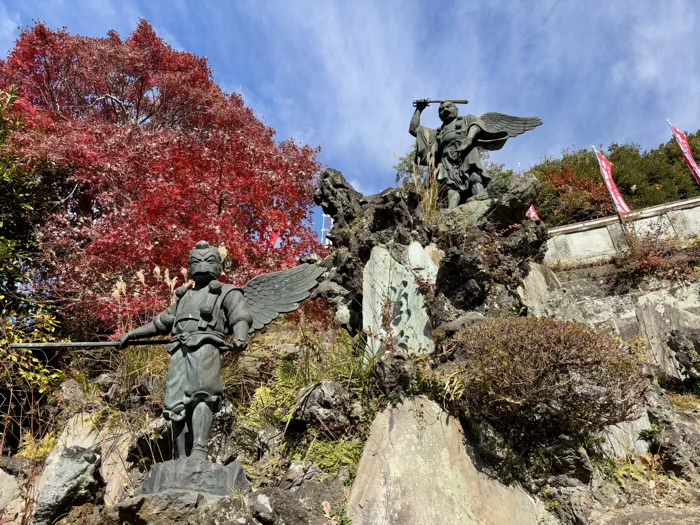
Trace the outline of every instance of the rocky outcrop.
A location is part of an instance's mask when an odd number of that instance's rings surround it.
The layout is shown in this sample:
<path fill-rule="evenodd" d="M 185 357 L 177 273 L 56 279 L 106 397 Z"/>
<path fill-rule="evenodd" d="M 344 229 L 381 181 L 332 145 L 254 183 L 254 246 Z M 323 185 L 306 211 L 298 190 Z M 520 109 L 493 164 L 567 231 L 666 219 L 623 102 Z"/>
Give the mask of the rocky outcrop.
<path fill-rule="evenodd" d="M 425 354 L 433 352 L 434 346 L 431 336 L 431 327 L 421 286 L 432 286 L 431 281 L 421 279 L 430 279 L 436 273 L 432 267 L 426 269 L 425 265 L 431 262 L 427 255 L 419 259 L 414 255 L 414 260 L 419 260 L 420 267 L 415 270 L 409 266 L 400 263 L 387 247 L 375 246 L 363 273 L 363 328 L 367 336 L 367 357 L 371 360 L 384 351 L 406 355 Z M 419 244 L 411 244 L 414 253 L 417 249 L 423 250 Z M 419 276 L 424 272 L 425 278 Z"/>
<path fill-rule="evenodd" d="M 671 350 L 674 352 L 674 357 L 678 365 L 680 373 L 686 386 L 690 388 L 696 388 L 700 383 L 700 329 L 695 327 L 689 328 L 688 327 L 681 329 L 672 329 L 668 334 L 666 342 Z"/>
<path fill-rule="evenodd" d="M 99 474 L 100 456 L 96 450 L 76 446 L 61 449 L 51 454 L 47 460 L 45 469 L 43 474 L 44 486 L 37 499 L 34 516 L 36 525 L 48 525 L 53 523 L 55 519 L 65 512 L 65 509 L 87 503 L 93 503 L 101 501 L 104 482 Z"/>
<path fill-rule="evenodd" d="M 470 230 L 479 229 L 491 225 L 496 228 L 506 228 L 514 224 L 520 224 L 525 218 L 527 210 L 535 200 L 541 189 L 541 184 L 535 176 L 528 173 L 522 178 L 504 175 L 496 178 L 490 183 L 485 191 L 469 199 L 466 203 L 451 210 L 443 210 L 438 221 L 438 232 L 442 235 L 454 235 Z"/>
<path fill-rule="evenodd" d="M 334 221 L 332 231 L 327 235 L 335 248 L 346 248 L 364 263 L 369 259 L 372 248 L 377 245 L 395 242 L 399 244 L 408 245 L 413 240 L 419 241 L 422 245 L 428 245 L 429 233 L 423 222 L 423 212 L 418 194 L 410 190 L 389 189 L 379 194 L 367 197 L 354 190 L 339 171 L 329 169 L 322 176 L 321 183 L 314 197 L 315 201 Z"/>
<path fill-rule="evenodd" d="M 449 523 L 468 525 L 534 525 L 544 523 L 548 516 L 542 505 L 517 485 L 507 486 L 479 472 L 472 461 L 464 444 L 464 436 L 459 421 L 451 418 L 434 403 L 423 398 L 406 399 L 398 406 L 388 408 L 375 419 L 359 465 L 346 510 L 355 525 L 414 525 Z"/>
<path fill-rule="evenodd" d="M 351 401 L 349 393 L 338 383 L 334 381 L 324 381 L 319 384 L 308 387 L 301 392 L 297 410 L 292 421 L 294 428 L 314 426 L 325 432 L 333 434 L 344 434 L 351 425 Z"/>

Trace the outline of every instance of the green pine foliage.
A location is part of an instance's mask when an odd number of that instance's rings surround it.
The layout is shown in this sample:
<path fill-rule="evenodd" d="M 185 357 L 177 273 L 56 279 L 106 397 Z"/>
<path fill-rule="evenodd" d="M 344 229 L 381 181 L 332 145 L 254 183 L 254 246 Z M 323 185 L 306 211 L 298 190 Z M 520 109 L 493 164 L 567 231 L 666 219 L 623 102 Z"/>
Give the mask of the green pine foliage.
<path fill-rule="evenodd" d="M 608 193 L 602 181 L 597 160 L 591 149 L 580 149 L 575 151 L 564 150 L 560 159 L 549 158 L 530 169 L 543 183 L 543 191 L 534 203 L 541 218 L 551 227 L 593 219 L 614 214 L 614 209 Z M 642 151 L 638 145 L 628 144 L 613 144 L 601 150 L 613 165 L 613 175 L 618 188 L 630 207 L 634 210 L 700 196 L 700 187 L 695 181 L 674 139 L 650 151 Z M 689 143 L 696 156 L 700 155 L 700 131 L 688 135 Z"/>
<path fill-rule="evenodd" d="M 529 170 L 543 182 L 543 190 L 534 204 L 541 218 L 550 227 L 554 227 L 614 215 L 615 209 L 601 177 L 597 160 L 593 151 L 589 148 L 576 150 L 564 149 L 561 158 L 547 157 Z M 632 144 L 615 144 L 599 148 L 613 165 L 613 176 L 619 189 L 629 206 L 634 210 L 700 196 L 700 186 L 695 181 L 675 141 L 672 137 L 667 143 L 649 151 L 642 151 L 640 146 Z M 414 185 L 416 171 L 413 166 L 414 155 L 412 151 L 402 157 L 397 157 L 396 169 L 396 184 L 403 187 Z M 492 161 L 486 151 L 481 152 L 484 170 L 494 177 L 504 173 L 514 176 L 514 172 Z M 700 159 L 700 130 L 692 134 L 685 133 L 696 159 Z"/>

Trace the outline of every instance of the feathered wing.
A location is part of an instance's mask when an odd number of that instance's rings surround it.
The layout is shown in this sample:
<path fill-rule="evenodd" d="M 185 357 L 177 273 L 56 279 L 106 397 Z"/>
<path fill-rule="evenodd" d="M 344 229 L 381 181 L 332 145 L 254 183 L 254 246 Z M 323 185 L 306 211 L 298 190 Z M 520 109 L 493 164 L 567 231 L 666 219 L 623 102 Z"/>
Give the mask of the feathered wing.
<path fill-rule="evenodd" d="M 481 116 L 480 119 L 486 127 L 485 131 L 494 134 L 506 133 L 510 137 L 514 137 L 533 129 L 543 123 L 539 117 L 518 117 L 495 112 L 491 112 Z"/>
<path fill-rule="evenodd" d="M 323 274 L 324 270 L 313 264 L 303 264 L 293 269 L 261 275 L 250 280 L 242 289 L 253 317 L 253 322 L 249 331 L 251 333 L 262 328 L 278 317 L 282 313 L 287 313 L 296 310 L 302 301 L 309 297 L 311 291 L 318 283 L 318 278 Z"/>

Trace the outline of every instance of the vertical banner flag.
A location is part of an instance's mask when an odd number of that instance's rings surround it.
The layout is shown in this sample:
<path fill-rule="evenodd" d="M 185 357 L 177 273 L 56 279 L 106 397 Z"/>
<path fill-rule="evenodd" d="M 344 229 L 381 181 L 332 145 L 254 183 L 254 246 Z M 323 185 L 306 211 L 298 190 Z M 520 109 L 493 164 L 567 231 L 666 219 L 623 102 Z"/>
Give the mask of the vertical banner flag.
<path fill-rule="evenodd" d="M 324 214 L 323 213 L 322 220 L 321 239 L 321 243 L 325 246 L 330 246 L 331 242 L 327 238 L 327 233 L 331 230 L 333 225 L 333 221 L 330 215 Z"/>
<path fill-rule="evenodd" d="M 535 205 L 531 205 L 526 214 L 527 217 L 532 220 L 536 220 L 540 221 L 541 220 L 534 206 Z M 524 174 L 524 173 L 521 167 L 520 163 L 518 163 L 519 171 L 519 178 L 523 178 Z"/>
<path fill-rule="evenodd" d="M 621 216 L 630 213 L 631 211 L 617 187 L 612 176 L 612 164 L 593 146 L 591 146 L 597 157 L 599 163 L 601 175 L 606 186 L 609 191 L 617 212 Z"/>
<path fill-rule="evenodd" d="M 675 139 L 697 183 L 700 184 L 700 169 L 697 164 L 692 155 L 689 143 L 685 134 L 672 125 L 668 118 L 666 121 L 671 128 Z"/>

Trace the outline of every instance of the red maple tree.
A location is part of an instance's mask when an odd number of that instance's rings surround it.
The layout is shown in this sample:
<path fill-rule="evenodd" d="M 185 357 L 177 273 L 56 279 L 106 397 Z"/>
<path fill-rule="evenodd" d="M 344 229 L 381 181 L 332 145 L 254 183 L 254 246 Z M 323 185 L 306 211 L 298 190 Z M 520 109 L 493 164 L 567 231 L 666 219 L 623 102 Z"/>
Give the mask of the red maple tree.
<path fill-rule="evenodd" d="M 170 48 L 144 20 L 131 36 L 123 41 L 114 31 L 103 39 L 78 36 L 38 24 L 23 31 L 6 61 L 0 63 L 0 89 L 19 88 L 19 99 L 14 109 L 24 118 L 25 127 L 12 136 L 13 153 L 36 163 L 40 176 L 59 178 L 65 183 L 66 194 L 58 201 L 56 211 L 39 232 L 39 260 L 44 272 L 41 282 L 53 296 L 63 299 L 74 325 L 83 327 L 73 335 L 90 336 L 90 331 L 118 331 L 120 319 L 138 323 L 167 304 L 171 289 L 184 281 L 178 270 L 186 264 L 188 251 L 202 238 L 227 249 L 233 282 L 244 282 L 256 273 L 292 265 L 300 254 L 320 248 L 309 226 L 312 197 L 321 168 L 317 156 L 319 150 L 290 141 L 275 143 L 274 130 L 259 121 L 238 95 L 226 95 L 214 81 L 206 59 Z M 85 320 L 98 319 L 87 330 Z M 278 234 L 278 248 L 270 246 Z"/>

